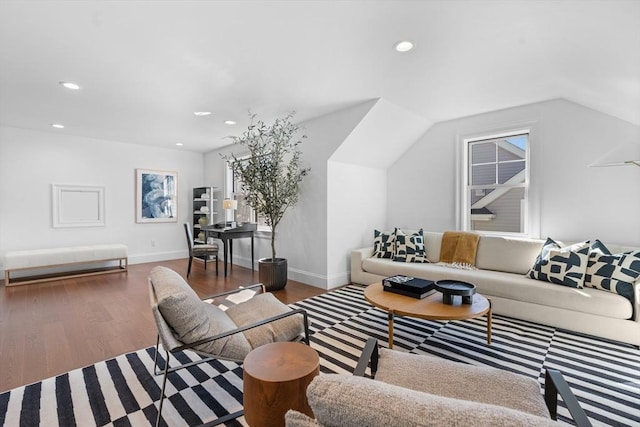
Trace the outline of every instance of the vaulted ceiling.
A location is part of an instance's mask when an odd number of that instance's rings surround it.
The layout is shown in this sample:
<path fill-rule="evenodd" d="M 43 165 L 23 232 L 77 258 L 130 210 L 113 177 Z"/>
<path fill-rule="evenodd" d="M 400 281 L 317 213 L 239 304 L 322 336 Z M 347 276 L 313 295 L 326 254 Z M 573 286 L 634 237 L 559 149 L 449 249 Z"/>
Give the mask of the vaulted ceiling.
<path fill-rule="evenodd" d="M 640 1 L 517 1 L 193 1 L 26 1 L 0 0 L 0 125 L 67 133 L 73 135 L 196 151 L 208 151 L 229 143 L 225 136 L 241 133 L 248 122 L 248 110 L 267 120 L 295 109 L 300 121 L 379 97 L 432 123 L 554 98 L 564 98 L 640 125 Z M 411 40 L 416 48 L 401 54 L 392 48 L 398 40 Z M 80 84 L 81 90 L 71 91 L 59 85 L 60 80 Z M 195 111 L 210 111 L 209 116 L 194 116 Z M 65 129 L 51 129 L 52 123 L 63 123 Z M 224 120 L 235 120 L 237 125 L 226 125 Z"/>

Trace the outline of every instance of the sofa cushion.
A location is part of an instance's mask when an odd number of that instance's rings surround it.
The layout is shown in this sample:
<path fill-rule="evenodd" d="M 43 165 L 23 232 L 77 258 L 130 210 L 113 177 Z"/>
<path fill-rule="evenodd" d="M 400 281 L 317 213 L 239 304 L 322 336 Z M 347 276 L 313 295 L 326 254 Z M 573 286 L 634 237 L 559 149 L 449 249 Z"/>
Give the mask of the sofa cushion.
<path fill-rule="evenodd" d="M 482 269 L 521 274 L 526 274 L 534 263 L 544 243 L 544 240 L 538 240 L 486 235 L 482 235 L 479 242 L 476 260 L 476 267 Z"/>
<path fill-rule="evenodd" d="M 614 254 L 597 238 L 591 246 L 585 280 L 585 286 L 616 293 L 624 296 L 632 302 L 634 301 L 634 283 L 640 278 L 640 251 L 632 251 Z"/>
<path fill-rule="evenodd" d="M 390 233 L 382 232 L 378 230 L 374 230 L 374 257 L 381 258 L 393 258 L 395 249 L 395 232 Z"/>
<path fill-rule="evenodd" d="M 440 253 L 441 245 L 443 234 L 442 232 L 428 232 L 423 232 L 425 240 L 425 251 L 430 262 L 435 263 L 439 262 L 440 258 Z"/>
<path fill-rule="evenodd" d="M 394 232 L 395 236 L 395 250 L 393 260 L 397 262 L 405 262 L 422 263 L 429 262 L 425 250 L 423 231 L 421 228 L 418 232 L 407 234 L 403 230 L 396 228 Z"/>
<path fill-rule="evenodd" d="M 588 261 L 589 251 L 589 241 L 582 242 L 569 246 L 563 247 L 548 237 L 533 265 L 529 271 L 528 276 L 533 279 L 544 281 L 575 288 L 582 288 Z"/>
<path fill-rule="evenodd" d="M 155 267 L 151 272 L 149 278 L 156 296 L 158 309 L 179 340 L 187 344 L 225 332 L 235 329 L 236 326 L 226 313 L 216 306 L 202 301 L 182 277 L 174 271 L 165 267 Z M 251 349 L 249 343 L 242 334 L 234 334 L 234 335 L 200 345 L 196 349 L 205 353 L 216 354 L 235 359 L 243 359 Z"/>
<path fill-rule="evenodd" d="M 319 424 L 323 426 L 338 427 L 347 427 L 428 426 L 439 427 L 445 425 L 474 426 L 551 426 L 556 425 L 551 419 L 533 415 L 508 408 L 439 396 L 413 390 L 362 377 L 345 375 L 322 374 L 313 380 L 307 389 L 308 401 Z"/>
<path fill-rule="evenodd" d="M 469 365 L 435 357 L 408 353 L 381 348 L 376 380 L 418 391 L 456 399 L 496 405 L 506 407 L 538 416 L 549 418 L 549 412 L 542 396 L 540 385 L 535 379 L 500 369 Z"/>

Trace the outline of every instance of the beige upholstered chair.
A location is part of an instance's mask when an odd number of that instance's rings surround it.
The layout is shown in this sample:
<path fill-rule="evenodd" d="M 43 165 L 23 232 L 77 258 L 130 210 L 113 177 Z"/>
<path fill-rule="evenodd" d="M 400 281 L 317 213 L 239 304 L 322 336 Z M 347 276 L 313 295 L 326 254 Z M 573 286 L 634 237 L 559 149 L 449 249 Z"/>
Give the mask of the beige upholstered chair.
<path fill-rule="evenodd" d="M 294 411 L 289 411 L 286 416 L 287 427 L 334 426 L 348 427 L 427 426 L 439 427 L 446 426 L 554 426 L 557 413 L 557 394 L 560 393 L 577 426 L 591 426 L 590 422 L 566 383 L 558 371 L 546 370 L 544 398 L 537 380 L 503 370 L 468 365 L 433 357 L 383 349 L 379 353 L 376 339 L 369 339 L 353 376 L 341 375 L 321 375 L 313 380 L 307 390 L 307 397 L 316 419 L 311 419 L 305 415 Z M 370 360 L 373 379 L 363 377 Z"/>
<path fill-rule="evenodd" d="M 158 332 L 154 362 L 154 374 L 164 373 L 161 397 L 158 410 L 156 425 L 160 423 L 162 407 L 164 399 L 167 375 L 176 370 L 214 359 L 232 360 L 241 363 L 249 352 L 258 346 L 277 341 L 303 341 L 309 343 L 308 319 L 306 311 L 299 309 L 294 310 L 279 301 L 270 293 L 264 293 L 264 287 L 260 284 L 218 294 L 204 298 L 209 301 L 217 297 L 224 296 L 251 289 L 261 293 L 224 311 L 214 304 L 200 299 L 184 279 L 177 272 L 165 267 L 156 267 L 150 272 L 149 285 L 151 305 Z M 183 350 L 190 350 L 206 357 L 204 360 L 184 365 L 169 367 L 170 354 Z M 164 366 L 159 373 L 156 369 L 159 363 L 158 353 L 160 342 L 166 353 Z M 242 416 L 243 410 L 219 419 L 212 426 Z"/>
<path fill-rule="evenodd" d="M 188 265 L 187 278 L 190 276 L 191 266 L 192 268 L 193 257 L 203 259 L 205 271 L 206 269 L 207 263 L 212 257 L 216 265 L 216 276 L 218 273 L 218 258 L 219 248 L 217 244 L 194 244 L 194 240 L 190 223 L 185 223 L 184 225 L 189 251 L 189 261 Z"/>

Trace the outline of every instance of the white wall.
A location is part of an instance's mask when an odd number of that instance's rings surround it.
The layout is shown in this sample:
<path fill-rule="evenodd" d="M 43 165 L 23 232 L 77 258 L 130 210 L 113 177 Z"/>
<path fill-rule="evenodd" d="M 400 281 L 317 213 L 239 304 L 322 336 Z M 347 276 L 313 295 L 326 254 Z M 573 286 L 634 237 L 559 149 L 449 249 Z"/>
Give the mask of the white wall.
<path fill-rule="evenodd" d="M 301 145 L 303 154 L 301 158 L 303 165 L 311 168 L 309 175 L 302 181 L 300 198 L 298 204 L 287 211 L 277 229 L 276 244 L 277 256 L 287 258 L 289 270 L 289 278 L 298 281 L 323 288 L 333 287 L 336 277 L 329 277 L 327 265 L 328 241 L 328 189 L 327 161 L 335 151 L 368 112 L 375 101 L 371 101 L 301 123 L 307 137 Z M 224 177 L 224 161 L 220 155 L 239 149 L 233 146 L 228 146 L 205 154 L 205 180 L 213 185 L 222 185 Z M 246 266 L 250 265 L 250 243 L 245 239 L 240 239 L 234 245 L 234 262 Z M 270 236 L 267 232 L 256 239 L 255 258 L 270 257 Z M 338 274 L 342 284 L 346 283 L 344 274 Z M 342 253 L 346 253 L 352 248 L 341 248 Z"/>
<path fill-rule="evenodd" d="M 387 178 L 385 169 L 368 168 L 360 166 L 331 161 L 328 165 L 328 199 L 327 203 L 328 211 L 327 232 L 328 236 L 327 269 L 329 288 L 342 285 L 350 282 L 350 254 L 351 250 L 371 245 L 373 241 L 373 230 L 384 226 L 386 222 L 386 208 Z"/>
<path fill-rule="evenodd" d="M 183 225 L 185 221 L 191 222 L 191 188 L 203 185 L 203 154 L 70 136 L 63 133 L 44 132 L 0 126 L 0 251 L 108 243 L 122 243 L 128 246 L 130 263 L 135 263 L 180 258 L 188 255 Z M 105 202 L 106 227 L 53 228 L 51 212 L 51 183 L 106 186 Z M 178 173 L 178 221 L 174 223 L 140 224 L 135 223 L 135 168 L 174 171 Z"/>
<path fill-rule="evenodd" d="M 618 144 L 631 141 L 640 141 L 640 127 L 565 100 L 553 100 L 436 124 L 405 153 L 388 171 L 388 228 L 395 226 L 440 231 L 456 228 L 457 144 L 460 136 L 500 129 L 524 123 L 533 123 L 535 131 L 531 141 L 531 190 L 539 202 L 539 236 L 544 238 L 548 236 L 568 242 L 596 238 L 608 242 L 640 247 L 640 167 L 591 168 L 587 167 Z"/>

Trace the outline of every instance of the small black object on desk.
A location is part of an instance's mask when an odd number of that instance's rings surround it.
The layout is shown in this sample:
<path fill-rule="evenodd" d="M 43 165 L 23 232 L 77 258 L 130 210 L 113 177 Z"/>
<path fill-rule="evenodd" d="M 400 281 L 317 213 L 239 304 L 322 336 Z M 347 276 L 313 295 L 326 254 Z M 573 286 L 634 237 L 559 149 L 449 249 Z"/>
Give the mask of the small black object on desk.
<path fill-rule="evenodd" d="M 446 304 L 453 305 L 453 296 L 462 296 L 462 304 L 473 304 L 473 296 L 476 292 L 476 288 L 475 285 L 465 282 L 454 280 L 441 280 L 435 282 L 435 288 L 443 294 L 443 303 Z"/>

